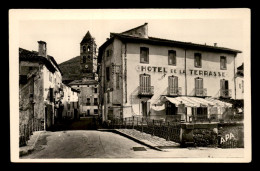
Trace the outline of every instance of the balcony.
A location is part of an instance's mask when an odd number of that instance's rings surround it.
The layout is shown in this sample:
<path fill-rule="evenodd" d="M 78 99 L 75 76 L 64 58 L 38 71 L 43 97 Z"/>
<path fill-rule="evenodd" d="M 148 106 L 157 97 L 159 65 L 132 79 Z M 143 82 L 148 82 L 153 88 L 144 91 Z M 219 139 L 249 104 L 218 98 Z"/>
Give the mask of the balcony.
<path fill-rule="evenodd" d="M 180 87 L 168 87 L 167 90 L 167 95 L 173 96 L 177 96 L 182 94 L 181 91 L 182 93 L 182 88 Z"/>
<path fill-rule="evenodd" d="M 232 92 L 231 89 L 221 89 L 220 92 L 220 97 L 225 98 L 230 98 L 232 96 Z"/>
<path fill-rule="evenodd" d="M 195 96 L 207 96 L 207 89 L 205 88 L 201 88 L 203 89 L 195 89 Z"/>
<path fill-rule="evenodd" d="M 154 94 L 154 86 L 139 86 L 138 89 L 138 96 L 141 97 L 152 97 Z"/>

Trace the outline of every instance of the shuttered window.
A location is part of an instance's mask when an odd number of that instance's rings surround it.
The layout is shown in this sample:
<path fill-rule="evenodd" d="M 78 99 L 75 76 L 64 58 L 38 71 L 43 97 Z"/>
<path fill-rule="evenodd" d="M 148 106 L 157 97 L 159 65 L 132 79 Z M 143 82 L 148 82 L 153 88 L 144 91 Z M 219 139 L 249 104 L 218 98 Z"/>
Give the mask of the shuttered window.
<path fill-rule="evenodd" d="M 203 79 L 201 78 L 195 78 L 195 92 L 196 96 L 200 96 L 204 95 L 203 83 Z"/>
<path fill-rule="evenodd" d="M 176 51 L 172 50 L 169 50 L 168 53 L 168 64 L 171 65 L 176 65 Z"/>
<path fill-rule="evenodd" d="M 143 47 L 141 47 L 140 50 L 140 63 L 149 63 L 149 48 Z"/>
<path fill-rule="evenodd" d="M 140 77 L 140 89 L 142 93 L 149 93 L 151 89 L 151 80 L 150 75 L 146 74 L 141 74 Z"/>
<path fill-rule="evenodd" d="M 198 68 L 202 67 L 201 56 L 201 54 L 199 53 L 195 53 L 194 56 L 194 63 L 195 67 L 200 67 Z"/>
<path fill-rule="evenodd" d="M 169 76 L 168 79 L 168 84 L 170 88 L 178 88 L 178 77 L 174 76 Z"/>
<path fill-rule="evenodd" d="M 168 92 L 171 94 L 178 94 L 178 77 L 174 76 L 169 76 L 168 79 Z"/>

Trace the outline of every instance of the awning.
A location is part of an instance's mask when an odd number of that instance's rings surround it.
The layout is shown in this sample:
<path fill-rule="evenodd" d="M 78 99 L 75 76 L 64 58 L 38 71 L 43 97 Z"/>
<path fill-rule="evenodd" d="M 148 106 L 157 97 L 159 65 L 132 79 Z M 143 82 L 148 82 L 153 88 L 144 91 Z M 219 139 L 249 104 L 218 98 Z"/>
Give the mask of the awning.
<path fill-rule="evenodd" d="M 232 104 L 223 102 L 219 100 L 211 98 L 206 98 L 206 99 L 195 97 L 189 97 L 185 96 L 177 97 L 166 97 L 165 95 L 164 99 L 169 101 L 177 106 L 182 103 L 185 104 L 186 107 L 211 107 L 215 106 L 228 107 L 232 107 Z"/>
<path fill-rule="evenodd" d="M 224 102 L 220 100 L 212 98 L 208 98 L 204 99 L 212 102 L 216 105 L 214 106 L 227 107 L 232 107 L 232 104 L 230 103 Z"/>

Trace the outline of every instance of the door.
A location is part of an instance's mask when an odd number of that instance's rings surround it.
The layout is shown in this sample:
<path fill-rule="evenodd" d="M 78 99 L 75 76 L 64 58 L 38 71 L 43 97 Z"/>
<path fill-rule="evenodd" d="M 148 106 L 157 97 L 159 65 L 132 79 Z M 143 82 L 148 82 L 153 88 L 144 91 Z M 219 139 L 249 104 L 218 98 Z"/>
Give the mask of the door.
<path fill-rule="evenodd" d="M 90 115 L 90 110 L 87 110 L 87 115 Z"/>
<path fill-rule="evenodd" d="M 221 88 L 221 96 L 227 97 L 228 95 L 229 97 L 229 90 L 228 92 L 229 88 L 228 80 L 225 80 L 223 79 L 219 81 L 222 81 L 220 82 L 221 86 L 220 84 Z"/>
<path fill-rule="evenodd" d="M 143 116 L 147 116 L 147 103 L 148 102 L 144 101 L 142 103 L 142 114 Z"/>

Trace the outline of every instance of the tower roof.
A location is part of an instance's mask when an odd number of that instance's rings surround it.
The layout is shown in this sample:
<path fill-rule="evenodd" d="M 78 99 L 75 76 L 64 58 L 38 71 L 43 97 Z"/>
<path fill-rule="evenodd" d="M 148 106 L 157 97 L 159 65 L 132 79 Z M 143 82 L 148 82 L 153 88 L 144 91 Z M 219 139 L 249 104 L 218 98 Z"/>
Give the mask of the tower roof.
<path fill-rule="evenodd" d="M 88 31 L 82 40 L 80 44 L 82 44 L 93 39 L 89 31 Z"/>

